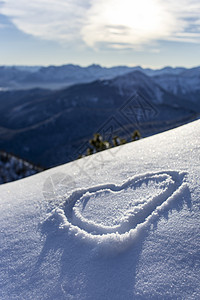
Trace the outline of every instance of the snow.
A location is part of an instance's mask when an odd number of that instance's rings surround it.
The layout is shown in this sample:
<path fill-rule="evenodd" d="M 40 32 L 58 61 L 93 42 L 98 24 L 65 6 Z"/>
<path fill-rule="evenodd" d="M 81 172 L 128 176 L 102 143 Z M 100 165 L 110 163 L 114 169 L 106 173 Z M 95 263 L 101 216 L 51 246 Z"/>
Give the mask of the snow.
<path fill-rule="evenodd" d="M 15 182 L 0 186 L 0 265 L 0 299 L 139 299 L 200 299 L 199 279 L 200 275 L 200 205 L 199 201 L 200 193 L 199 181 L 200 177 L 199 150 L 200 120 L 176 129 L 99 153 Z"/>
<path fill-rule="evenodd" d="M 195 92 L 199 92 L 200 89 L 199 84 L 199 80 L 200 68 L 196 67 L 191 69 L 185 70 L 178 74 L 174 73 L 162 73 L 157 75 L 156 72 L 153 77 L 155 81 L 159 85 L 166 90 L 174 94 L 179 96 L 183 96 L 186 94 L 194 93 Z M 190 101 L 192 100 L 196 102 L 196 98 L 194 98 L 190 97 Z"/>

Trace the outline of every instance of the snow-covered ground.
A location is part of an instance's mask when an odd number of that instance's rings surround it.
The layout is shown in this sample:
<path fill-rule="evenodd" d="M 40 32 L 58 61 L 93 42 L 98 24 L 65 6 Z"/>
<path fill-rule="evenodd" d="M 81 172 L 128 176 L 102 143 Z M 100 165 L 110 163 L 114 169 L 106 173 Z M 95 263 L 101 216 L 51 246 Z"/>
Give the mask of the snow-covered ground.
<path fill-rule="evenodd" d="M 7 300 L 26 299 L 60 299 L 116 300 L 133 299 L 200 299 L 200 188 L 199 184 L 200 178 L 200 120 L 179 128 L 87 157 L 13 183 L 5 184 L 0 187 L 0 299 Z"/>

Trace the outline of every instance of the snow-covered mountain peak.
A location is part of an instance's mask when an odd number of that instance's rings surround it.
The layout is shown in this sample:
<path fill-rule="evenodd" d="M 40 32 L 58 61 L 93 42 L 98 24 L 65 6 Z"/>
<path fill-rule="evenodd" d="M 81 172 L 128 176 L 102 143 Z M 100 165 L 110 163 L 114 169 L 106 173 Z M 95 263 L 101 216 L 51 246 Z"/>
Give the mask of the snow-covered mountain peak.
<path fill-rule="evenodd" d="M 142 71 L 136 70 L 122 76 L 119 76 L 115 78 L 111 81 L 111 85 L 112 85 L 116 86 L 119 90 L 120 95 L 124 96 L 133 95 L 136 93 L 140 93 L 145 95 L 149 100 L 154 102 L 157 103 L 162 103 L 163 101 L 163 96 L 164 94 L 161 87 L 154 82 L 153 78 L 150 77 L 143 73 Z"/>
<path fill-rule="evenodd" d="M 154 76 L 154 80 L 162 87 L 166 90 L 178 96 L 183 97 L 190 97 L 191 100 L 197 100 L 199 96 L 194 93 L 196 93 L 200 92 L 200 67 L 196 67 L 198 68 L 188 69 L 190 70 L 185 70 L 179 74 L 168 74 L 158 75 Z"/>

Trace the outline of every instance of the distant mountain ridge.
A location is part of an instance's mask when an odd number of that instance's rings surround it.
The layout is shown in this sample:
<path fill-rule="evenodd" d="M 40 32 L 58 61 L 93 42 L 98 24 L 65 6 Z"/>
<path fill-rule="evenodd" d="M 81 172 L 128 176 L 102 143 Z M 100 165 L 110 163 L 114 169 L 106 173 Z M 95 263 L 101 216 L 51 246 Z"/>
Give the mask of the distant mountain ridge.
<path fill-rule="evenodd" d="M 17 66 L 0 66 L 0 90 L 15 90 L 37 88 L 45 88 L 53 90 L 58 89 L 64 88 L 78 83 L 88 83 L 100 79 L 104 80 L 107 79 L 111 79 L 118 76 L 126 74 L 133 71 L 140 71 L 149 76 L 155 76 L 167 74 L 178 75 L 187 70 L 186 68 L 176 68 L 166 67 L 160 70 L 144 69 L 139 66 L 134 67 L 120 66 L 112 67 L 108 68 L 93 64 L 87 67 L 82 67 L 77 65 L 69 64 L 68 65 L 58 66 L 53 66 L 43 67 L 37 66 L 33 67 Z"/>

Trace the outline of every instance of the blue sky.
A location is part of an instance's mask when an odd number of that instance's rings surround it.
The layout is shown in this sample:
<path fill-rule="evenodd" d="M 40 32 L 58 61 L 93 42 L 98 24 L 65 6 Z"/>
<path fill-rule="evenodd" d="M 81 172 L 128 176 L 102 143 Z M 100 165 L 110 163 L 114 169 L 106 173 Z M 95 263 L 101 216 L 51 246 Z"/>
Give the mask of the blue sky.
<path fill-rule="evenodd" d="M 138 65 L 145 67 L 160 68 L 168 65 L 192 67 L 200 64 L 200 2 L 196 0 L 164 0 L 48 0 L 8 0 L 0 1 L 0 65 L 60 65 L 70 63 L 78 64 L 84 66 L 96 63 L 104 66 L 125 65 L 133 66 Z"/>

